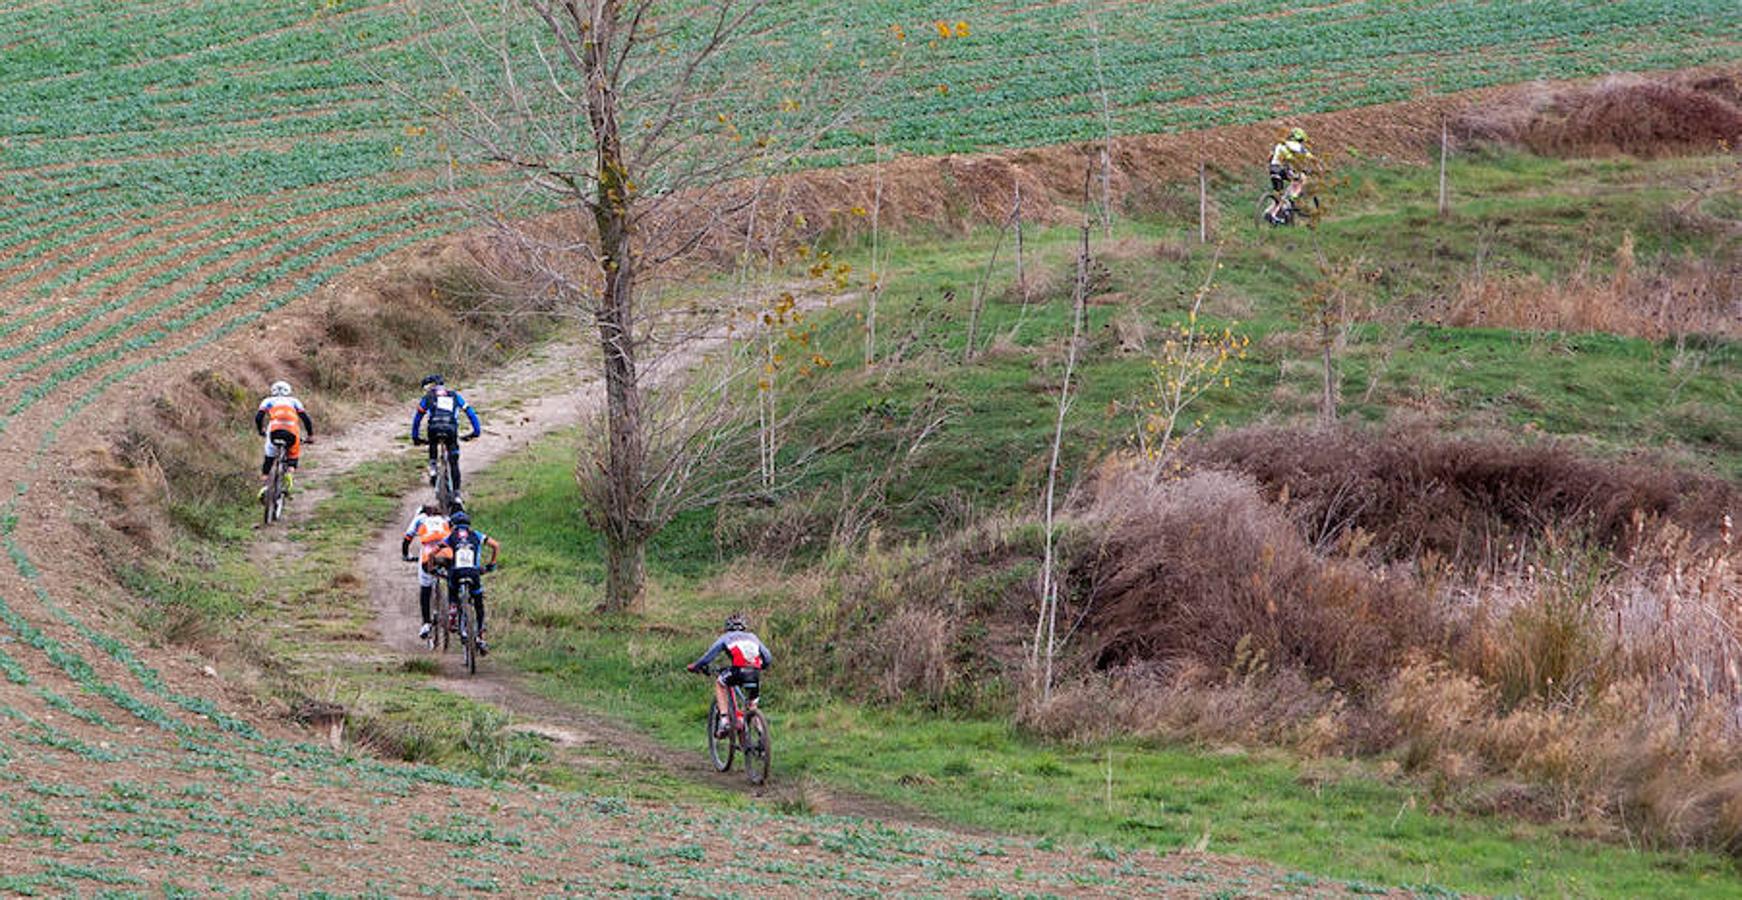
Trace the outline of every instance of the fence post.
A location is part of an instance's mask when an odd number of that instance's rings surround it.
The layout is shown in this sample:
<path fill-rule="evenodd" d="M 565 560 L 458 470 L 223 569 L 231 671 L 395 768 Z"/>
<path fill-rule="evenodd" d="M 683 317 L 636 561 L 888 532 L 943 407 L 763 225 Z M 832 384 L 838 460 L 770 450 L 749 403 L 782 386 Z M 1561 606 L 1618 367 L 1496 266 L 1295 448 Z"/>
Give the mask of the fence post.
<path fill-rule="evenodd" d="M 1015 234 L 1015 264 L 1018 293 L 1025 303 L 1028 298 L 1028 289 L 1025 278 L 1024 267 L 1024 250 L 1022 197 L 1020 189 L 1020 182 L 1013 169 L 1013 215 Z"/>
<path fill-rule="evenodd" d="M 1442 131 L 1440 149 L 1438 213 L 1442 217 L 1446 216 L 1449 211 L 1447 188 L 1447 160 L 1449 145 L 1449 137 L 1447 120 L 1442 117 Z"/>
<path fill-rule="evenodd" d="M 1200 220 L 1200 243 L 1207 243 L 1208 238 L 1207 217 L 1207 173 L 1205 161 L 1200 160 L 1198 168 L 1198 176 L 1200 200 L 1199 206 Z"/>

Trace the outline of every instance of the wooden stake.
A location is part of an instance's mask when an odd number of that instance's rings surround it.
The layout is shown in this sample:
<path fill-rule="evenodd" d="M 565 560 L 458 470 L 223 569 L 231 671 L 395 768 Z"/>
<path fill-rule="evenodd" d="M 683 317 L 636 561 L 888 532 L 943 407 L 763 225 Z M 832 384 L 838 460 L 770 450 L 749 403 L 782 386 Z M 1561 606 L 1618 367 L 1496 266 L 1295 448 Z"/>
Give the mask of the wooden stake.
<path fill-rule="evenodd" d="M 1449 145 L 1449 131 L 1447 121 L 1442 118 L 1442 129 L 1440 155 L 1438 212 L 1441 217 L 1447 216 L 1449 209 L 1447 190 L 1447 161 Z"/>
<path fill-rule="evenodd" d="M 1200 193 L 1200 202 L 1199 206 L 1200 218 L 1200 243 L 1207 243 L 1208 238 L 1207 223 L 1207 172 L 1205 163 L 1201 160 L 1198 167 L 1198 178 Z"/>
<path fill-rule="evenodd" d="M 1019 181 L 1013 174 L 1013 189 L 1014 195 L 1013 214 L 1015 233 L 1015 257 L 1016 277 L 1019 295 L 1025 303 L 1028 298 L 1028 290 L 1025 277 L 1024 264 L 1024 246 L 1022 208 L 1022 198 Z"/>

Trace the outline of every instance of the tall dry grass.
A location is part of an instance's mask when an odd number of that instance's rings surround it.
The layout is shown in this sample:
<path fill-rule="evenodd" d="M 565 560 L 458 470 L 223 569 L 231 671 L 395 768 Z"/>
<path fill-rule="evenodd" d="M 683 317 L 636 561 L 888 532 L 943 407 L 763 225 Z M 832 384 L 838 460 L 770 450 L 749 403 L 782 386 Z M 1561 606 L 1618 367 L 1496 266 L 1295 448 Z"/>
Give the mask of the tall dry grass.
<path fill-rule="evenodd" d="M 1662 846 L 1742 850 L 1742 547 L 1721 522 L 1742 512 L 1742 495 L 1727 483 L 1647 465 L 1582 458 L 1563 447 L 1395 432 L 1247 430 L 1205 444 L 1184 476 L 1163 477 L 1136 459 L 1105 462 L 1075 491 L 1065 509 L 1061 679 L 1047 700 L 1034 696 L 1023 668 L 1035 613 L 1040 530 L 1022 515 L 990 518 L 934 541 L 891 545 L 873 538 L 830 558 L 778 626 L 799 683 L 883 702 L 1005 713 L 1037 733 L 1067 741 L 1131 734 L 1160 740 L 1279 745 L 1305 756 L 1365 756 L 1429 787 L 1437 804 L 1559 820 Z M 1458 553 L 1470 541 L 1491 550 Z"/>
<path fill-rule="evenodd" d="M 1738 508 L 1733 488 L 1698 498 L 1663 494 L 1655 470 L 1494 443 L 1415 438 L 1405 454 L 1382 437 L 1366 453 L 1347 452 L 1362 436 L 1245 433 L 1228 445 L 1248 452 L 1269 447 L 1259 479 L 1335 475 L 1340 459 L 1344 484 L 1293 497 L 1270 481 L 1201 470 L 1172 483 L 1120 468 L 1096 480 L 1079 511 L 1103 535 L 1075 573 L 1090 588 L 1079 652 L 1094 662 L 1024 720 L 1040 732 L 1070 739 L 1124 732 L 1187 740 L 1281 743 L 1308 754 L 1363 753 L 1393 760 L 1434 787 L 1443 801 L 1606 826 L 1666 847 L 1742 848 L 1742 556 L 1719 508 Z M 1458 534 L 1475 512 L 1504 524 L 1507 552 L 1464 558 L 1396 551 L 1421 545 L 1403 535 Z M 1396 470 L 1411 470 L 1389 490 L 1458 495 L 1389 530 L 1379 513 Z M 1334 541 L 1319 541 L 1327 512 L 1360 495 L 1373 532 L 1352 524 Z"/>
<path fill-rule="evenodd" d="M 1631 233 L 1615 251 L 1612 270 L 1606 276 L 1595 273 L 1589 259 L 1564 278 L 1546 280 L 1534 274 L 1471 277 L 1459 283 L 1441 309 L 1429 311 L 1431 316 L 1444 324 L 1462 327 L 1490 327 L 1541 332 L 1606 333 L 1657 340 L 1695 335 L 1742 336 L 1742 266 L 1722 259 L 1680 260 L 1643 271 L 1636 261 Z"/>

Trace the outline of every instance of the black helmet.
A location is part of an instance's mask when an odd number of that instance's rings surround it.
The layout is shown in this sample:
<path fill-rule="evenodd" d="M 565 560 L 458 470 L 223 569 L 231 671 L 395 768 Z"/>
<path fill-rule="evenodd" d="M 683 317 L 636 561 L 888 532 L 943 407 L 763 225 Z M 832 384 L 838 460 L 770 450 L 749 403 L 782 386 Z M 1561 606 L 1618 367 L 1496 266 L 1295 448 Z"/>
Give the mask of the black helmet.
<path fill-rule="evenodd" d="M 441 386 L 445 384 L 443 375 L 437 373 L 433 373 L 424 377 L 421 382 L 421 386 L 425 388 L 432 386 Z"/>
<path fill-rule="evenodd" d="M 735 613 L 728 616 L 725 621 L 724 626 L 725 631 L 730 632 L 748 631 L 748 627 L 743 614 Z"/>
<path fill-rule="evenodd" d="M 433 502 L 425 502 L 421 508 L 421 512 L 425 515 L 433 516 L 440 514 L 441 510 L 440 506 Z"/>
<path fill-rule="evenodd" d="M 449 524 L 455 528 L 470 527 L 470 519 L 467 513 L 462 510 L 453 513 L 449 518 Z"/>

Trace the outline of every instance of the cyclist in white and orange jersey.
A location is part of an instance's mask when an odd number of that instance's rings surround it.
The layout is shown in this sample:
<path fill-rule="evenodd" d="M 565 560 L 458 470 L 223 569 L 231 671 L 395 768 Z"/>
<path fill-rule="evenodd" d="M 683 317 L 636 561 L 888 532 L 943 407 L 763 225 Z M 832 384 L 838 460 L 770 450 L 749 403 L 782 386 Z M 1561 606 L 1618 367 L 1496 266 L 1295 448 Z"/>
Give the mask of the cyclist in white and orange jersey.
<path fill-rule="evenodd" d="M 287 458 L 285 493 L 290 493 L 293 472 L 299 465 L 303 443 L 314 436 L 312 422 L 302 404 L 293 394 L 291 385 L 284 381 L 277 381 L 270 386 L 270 394 L 258 407 L 255 419 L 257 433 L 265 438 L 264 453 L 261 468 L 261 483 L 260 494 L 264 496 L 272 464 L 282 443 Z"/>
<path fill-rule="evenodd" d="M 414 538 L 420 545 L 418 573 L 419 597 L 422 624 L 419 635 L 420 639 L 428 640 L 434 621 L 433 615 L 442 614 L 441 610 L 432 611 L 431 604 L 435 576 L 427 567 L 428 560 L 451 532 L 452 528 L 448 518 L 441 514 L 438 504 L 426 502 L 414 516 L 406 528 L 402 541 L 401 558 L 410 559 L 409 550 Z"/>

